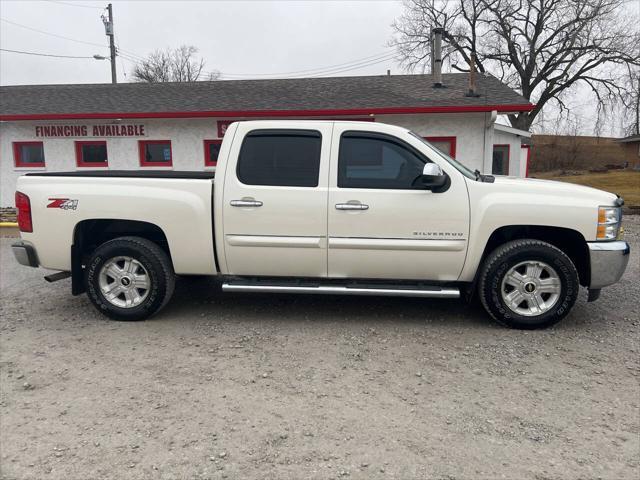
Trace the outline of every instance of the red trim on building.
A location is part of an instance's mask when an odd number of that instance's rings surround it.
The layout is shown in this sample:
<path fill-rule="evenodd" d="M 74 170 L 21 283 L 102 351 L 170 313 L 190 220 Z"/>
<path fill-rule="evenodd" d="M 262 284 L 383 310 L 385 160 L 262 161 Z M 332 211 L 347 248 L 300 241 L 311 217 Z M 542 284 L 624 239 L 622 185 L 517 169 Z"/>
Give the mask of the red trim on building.
<path fill-rule="evenodd" d="M 151 167 L 155 166 L 164 167 L 172 167 L 173 161 L 172 149 L 171 140 L 138 140 L 139 150 L 139 158 L 141 167 Z M 168 144 L 170 149 L 170 160 L 167 162 L 147 161 L 145 155 L 145 149 L 146 145 L 152 145 L 154 144 Z"/>
<path fill-rule="evenodd" d="M 142 119 L 165 118 L 195 118 L 218 117 L 276 117 L 329 116 L 403 114 L 438 113 L 458 113 L 489 112 L 495 110 L 500 113 L 513 112 L 525 112 L 533 110 L 535 104 L 516 104 L 512 105 L 446 106 L 416 107 L 383 107 L 348 109 L 282 110 L 199 111 L 140 112 L 75 113 L 71 114 L 0 114 L 0 120 L 5 121 L 36 120 L 91 119 Z"/>
<path fill-rule="evenodd" d="M 43 141 L 20 141 L 18 142 L 13 142 L 14 164 L 16 168 L 31 168 L 29 167 L 38 168 L 45 167 L 45 162 L 33 163 L 23 163 L 21 157 L 21 152 L 20 147 L 23 146 L 35 145 L 39 145 L 43 147 Z"/>
<path fill-rule="evenodd" d="M 217 158 L 216 161 L 211 161 L 209 157 L 209 147 L 212 143 L 213 144 L 221 145 L 222 141 L 222 140 L 217 139 L 219 140 L 204 140 L 204 165 L 206 166 L 210 166 L 214 167 L 217 166 Z"/>
<path fill-rule="evenodd" d="M 531 152 L 531 145 L 523 144 L 522 143 L 521 148 L 526 148 L 527 150 L 525 166 L 525 178 L 528 178 L 529 174 L 529 168 Z"/>
<path fill-rule="evenodd" d="M 507 147 L 507 160 L 506 158 L 507 164 L 507 175 L 510 175 L 510 144 L 493 144 L 493 148 L 495 149 L 495 147 Z"/>
<path fill-rule="evenodd" d="M 83 157 L 82 147 L 86 145 L 103 145 L 107 147 L 107 141 L 74 141 L 75 145 L 76 163 L 77 167 L 92 167 L 101 168 L 108 167 L 108 156 L 104 163 L 90 162 L 84 162 Z"/>
<path fill-rule="evenodd" d="M 439 142 L 448 142 L 450 145 L 450 156 L 455 159 L 456 155 L 456 144 L 457 138 L 454 136 L 427 136 L 423 137 L 428 141 Z"/>

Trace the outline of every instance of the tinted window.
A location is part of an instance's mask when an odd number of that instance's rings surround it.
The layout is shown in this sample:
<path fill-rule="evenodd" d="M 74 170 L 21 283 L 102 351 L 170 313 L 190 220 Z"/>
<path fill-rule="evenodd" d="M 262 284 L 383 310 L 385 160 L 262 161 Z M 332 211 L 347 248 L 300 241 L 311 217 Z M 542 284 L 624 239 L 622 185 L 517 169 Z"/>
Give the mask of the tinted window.
<path fill-rule="evenodd" d="M 43 143 L 32 143 L 16 144 L 16 164 L 20 166 L 21 165 L 29 166 L 30 165 L 42 165 L 45 163 Z"/>
<path fill-rule="evenodd" d="M 207 163 L 211 165 L 216 165 L 220 151 L 221 143 L 217 142 L 211 142 L 207 144 L 208 152 Z"/>
<path fill-rule="evenodd" d="M 245 184 L 253 185 L 290 186 L 313 187 L 318 185 L 321 144 L 321 137 L 320 132 L 300 130 L 261 130 L 248 133 L 243 142 L 238 163 L 237 174 L 240 181 Z"/>
<path fill-rule="evenodd" d="M 85 144 L 81 145 L 80 158 L 81 163 L 86 164 L 102 164 L 107 163 L 107 147 L 105 142 L 101 144 Z"/>
<path fill-rule="evenodd" d="M 148 163 L 155 164 L 153 163 L 163 164 L 161 163 L 171 164 L 172 160 L 171 147 L 171 142 L 144 142 L 143 147 L 143 163 Z"/>
<path fill-rule="evenodd" d="M 339 159 L 338 187 L 346 188 L 407 189 L 411 189 L 413 183 L 422 173 L 425 162 L 415 151 L 401 142 L 382 135 L 372 134 L 346 133 L 341 137 Z"/>
<path fill-rule="evenodd" d="M 492 174 L 501 175 L 508 175 L 509 165 L 509 145 L 494 145 L 493 149 L 492 170 Z"/>

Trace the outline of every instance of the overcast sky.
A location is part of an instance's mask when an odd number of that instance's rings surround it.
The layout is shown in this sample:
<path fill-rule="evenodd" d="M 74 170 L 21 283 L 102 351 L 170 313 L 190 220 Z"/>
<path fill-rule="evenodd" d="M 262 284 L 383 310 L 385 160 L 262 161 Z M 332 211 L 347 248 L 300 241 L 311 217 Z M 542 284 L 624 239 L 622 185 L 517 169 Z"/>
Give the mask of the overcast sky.
<path fill-rule="evenodd" d="M 386 53 L 390 57 L 393 51 L 386 46 L 392 34 L 390 24 L 401 11 L 403 5 L 398 1 L 281 1 L 117 1 L 113 2 L 116 41 L 123 54 L 117 64 L 119 81 L 125 81 L 123 70 L 130 75 L 135 56 L 145 56 L 157 48 L 174 47 L 184 44 L 197 46 L 208 70 L 216 70 L 228 75 L 284 73 L 332 66 L 368 57 L 373 65 L 363 65 L 360 69 L 340 72 L 335 69 L 335 74 L 346 75 L 381 74 L 390 69 L 395 73 L 399 72 L 395 62 L 380 57 Z M 73 56 L 109 55 L 108 42 L 100 16 L 107 2 L 66 0 L 60 1 L 0 0 L 0 46 L 4 49 Z M 68 59 L 32 56 L 0 51 L 0 85 L 23 84 L 110 82 L 109 62 L 90 59 Z M 25 27 L 89 43 L 80 43 L 30 30 Z"/>

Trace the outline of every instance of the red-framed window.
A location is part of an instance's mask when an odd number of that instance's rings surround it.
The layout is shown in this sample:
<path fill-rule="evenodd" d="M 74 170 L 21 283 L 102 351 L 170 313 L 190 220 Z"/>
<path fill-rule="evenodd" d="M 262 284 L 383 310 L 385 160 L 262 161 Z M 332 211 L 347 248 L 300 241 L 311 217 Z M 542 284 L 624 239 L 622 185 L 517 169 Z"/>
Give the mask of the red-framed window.
<path fill-rule="evenodd" d="M 39 141 L 27 141 L 23 142 L 13 142 L 14 163 L 16 167 L 32 168 L 35 167 L 45 167 L 45 160 L 43 142 Z"/>
<path fill-rule="evenodd" d="M 205 166 L 211 166 L 215 167 L 217 164 L 219 154 L 222 142 L 222 140 L 204 140 L 204 162 Z"/>
<path fill-rule="evenodd" d="M 510 150 L 510 144 L 493 144 L 492 165 L 492 174 L 499 175 L 509 175 Z"/>
<path fill-rule="evenodd" d="M 428 141 L 435 147 L 439 150 L 453 158 L 455 158 L 456 154 L 456 136 L 427 136 L 423 137 Z"/>
<path fill-rule="evenodd" d="M 172 149 L 170 140 L 145 140 L 143 141 L 139 141 L 139 151 L 140 167 L 157 166 L 172 167 Z"/>
<path fill-rule="evenodd" d="M 79 167 L 108 167 L 107 141 L 75 141 L 76 165 Z"/>

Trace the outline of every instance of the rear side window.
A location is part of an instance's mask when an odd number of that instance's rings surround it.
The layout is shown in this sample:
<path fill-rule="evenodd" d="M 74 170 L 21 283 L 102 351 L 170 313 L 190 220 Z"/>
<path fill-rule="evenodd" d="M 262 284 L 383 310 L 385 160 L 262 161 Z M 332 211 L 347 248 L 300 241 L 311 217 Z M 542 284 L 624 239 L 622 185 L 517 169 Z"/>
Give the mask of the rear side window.
<path fill-rule="evenodd" d="M 413 189 L 413 183 L 422 173 L 425 164 L 427 160 L 423 158 L 410 146 L 392 137 L 380 134 L 363 132 L 346 132 L 341 136 L 338 166 L 338 187 L 345 188 L 396 189 Z"/>
<path fill-rule="evenodd" d="M 321 135 L 318 131 L 304 130 L 278 130 L 270 129 L 252 131 L 245 137 L 241 149 L 237 167 L 237 177 L 243 184 L 251 185 L 314 187 L 318 186 L 321 146 Z"/>

